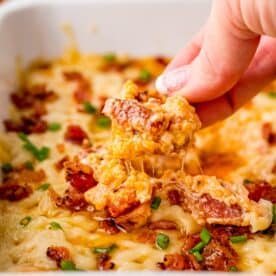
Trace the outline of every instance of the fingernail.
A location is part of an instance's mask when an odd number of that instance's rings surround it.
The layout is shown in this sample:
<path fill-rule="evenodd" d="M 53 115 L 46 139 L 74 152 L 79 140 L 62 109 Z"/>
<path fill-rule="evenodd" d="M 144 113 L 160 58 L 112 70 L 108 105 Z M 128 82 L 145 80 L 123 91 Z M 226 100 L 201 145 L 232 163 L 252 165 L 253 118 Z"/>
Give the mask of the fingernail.
<path fill-rule="evenodd" d="M 164 74 L 159 76 L 156 81 L 156 88 L 160 93 L 165 94 L 170 94 L 179 91 L 186 84 L 188 77 L 188 75 L 187 68 L 178 68 L 174 70 L 168 72 Z"/>

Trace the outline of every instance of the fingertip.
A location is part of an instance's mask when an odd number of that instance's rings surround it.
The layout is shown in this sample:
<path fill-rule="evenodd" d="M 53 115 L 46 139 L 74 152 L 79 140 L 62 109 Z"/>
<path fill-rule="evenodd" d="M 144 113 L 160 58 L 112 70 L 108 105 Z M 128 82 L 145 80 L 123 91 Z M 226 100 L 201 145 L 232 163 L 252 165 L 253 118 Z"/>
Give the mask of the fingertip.
<path fill-rule="evenodd" d="M 161 75 L 156 79 L 155 84 L 155 86 L 157 91 L 162 94 L 167 94 L 168 92 L 167 88 L 164 82 L 164 78 L 163 75 Z"/>

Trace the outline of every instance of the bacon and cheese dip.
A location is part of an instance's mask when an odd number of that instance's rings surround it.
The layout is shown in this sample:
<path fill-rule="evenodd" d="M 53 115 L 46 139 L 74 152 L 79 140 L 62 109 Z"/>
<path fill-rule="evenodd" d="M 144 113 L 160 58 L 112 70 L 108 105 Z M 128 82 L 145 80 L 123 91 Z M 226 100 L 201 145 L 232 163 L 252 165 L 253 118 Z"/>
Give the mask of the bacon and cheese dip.
<path fill-rule="evenodd" d="M 102 270 L 188 270 L 255 271 L 276 272 L 276 237 L 275 233 L 276 213 L 276 98 L 273 85 L 226 121 L 195 133 L 201 125 L 194 111 L 184 99 L 176 97 L 165 98 L 154 91 L 154 79 L 166 66 L 168 59 L 161 57 L 140 58 L 136 59 L 109 53 L 105 55 L 85 55 L 71 49 L 58 59 L 46 62 L 35 62 L 24 71 L 20 87 L 11 93 L 10 117 L 3 121 L 5 132 L 0 134 L 1 183 L 0 190 L 0 271 Z"/>

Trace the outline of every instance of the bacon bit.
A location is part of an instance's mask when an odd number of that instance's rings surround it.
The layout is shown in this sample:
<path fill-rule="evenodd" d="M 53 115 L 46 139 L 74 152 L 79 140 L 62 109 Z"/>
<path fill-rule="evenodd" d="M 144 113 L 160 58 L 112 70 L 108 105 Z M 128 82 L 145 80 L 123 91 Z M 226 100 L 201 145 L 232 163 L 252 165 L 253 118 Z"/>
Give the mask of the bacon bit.
<path fill-rule="evenodd" d="M 272 203 L 276 203 L 276 187 L 272 187 L 270 184 L 265 181 L 256 181 L 258 182 L 248 184 L 246 185 L 245 186 L 249 192 L 249 193 L 248 197 L 252 200 L 256 201 L 257 202 L 262 198 L 271 201 Z"/>
<path fill-rule="evenodd" d="M 213 198 L 208 194 L 203 194 L 202 196 L 196 199 L 191 198 L 187 199 L 185 199 L 186 203 L 185 205 L 191 210 L 189 211 L 196 210 L 204 217 L 215 218 L 236 218 L 241 217 L 242 212 L 240 206 L 236 204 L 229 206 L 227 205 L 223 202 Z"/>
<path fill-rule="evenodd" d="M 149 218 L 151 214 L 151 210 L 149 205 L 150 204 L 146 203 L 140 205 L 136 208 L 135 202 L 133 206 L 129 205 L 134 209 L 130 209 L 123 211 L 128 213 L 122 214 L 115 219 L 116 224 L 120 226 L 126 230 L 128 232 L 132 231 L 133 229 L 138 228 L 146 224 L 148 219 Z"/>
<path fill-rule="evenodd" d="M 23 170 L 19 172 L 19 179 L 23 182 L 27 182 L 27 183 L 31 182 L 35 183 L 39 183 L 46 179 L 46 174 L 44 170 L 42 169 L 40 169 L 36 171 L 25 169 L 23 169 Z"/>
<path fill-rule="evenodd" d="M 142 229 L 144 230 L 139 231 L 137 238 L 138 241 L 142 243 L 155 244 L 155 242 L 157 234 L 155 231 L 147 229 Z"/>
<path fill-rule="evenodd" d="M 119 233 L 120 231 L 115 222 L 113 219 L 106 219 L 104 220 L 99 222 L 99 227 L 104 230 L 107 234 L 113 235 Z"/>
<path fill-rule="evenodd" d="M 69 125 L 65 134 L 65 139 L 75 144 L 81 145 L 83 143 L 84 139 L 88 139 L 88 135 L 86 133 L 80 126 L 76 125 Z"/>
<path fill-rule="evenodd" d="M 76 212 L 84 210 L 88 207 L 88 204 L 85 199 L 83 195 L 83 193 L 78 192 L 76 189 L 71 186 L 65 191 L 65 193 L 63 197 L 56 196 L 58 197 L 54 198 L 56 197 L 53 197 L 55 200 L 57 206 L 62 208 L 66 208 L 72 211 L 76 211 Z"/>
<path fill-rule="evenodd" d="M 61 143 L 57 144 L 56 143 L 56 148 L 59 153 L 63 154 L 65 151 L 65 144 Z"/>
<path fill-rule="evenodd" d="M 182 201 L 181 195 L 178 190 L 174 189 L 170 190 L 169 190 L 167 194 L 168 199 L 171 205 L 181 205 Z"/>
<path fill-rule="evenodd" d="M 102 271 L 105 270 L 112 270 L 115 266 L 116 265 L 112 262 L 111 261 L 111 257 L 107 254 L 100 254 L 97 259 L 97 269 Z"/>
<path fill-rule="evenodd" d="M 274 131 L 273 133 L 272 124 L 268 122 L 267 122 L 262 125 L 262 135 L 264 139 L 268 142 L 268 144 L 272 145 L 276 144 L 276 134 Z"/>
<path fill-rule="evenodd" d="M 164 66 L 167 66 L 169 62 L 169 59 L 163 56 L 157 56 L 154 58 L 156 62 Z"/>
<path fill-rule="evenodd" d="M 159 230 L 157 229 L 166 230 L 176 230 L 177 228 L 177 224 L 175 222 L 167 220 L 158 220 L 160 221 L 156 221 L 149 224 L 149 229 L 152 230 Z"/>
<path fill-rule="evenodd" d="M 32 118 L 22 117 L 21 120 L 21 122 L 15 122 L 11 120 L 5 120 L 4 123 L 6 130 L 7 131 L 22 132 L 26 134 L 37 133 L 44 133 L 47 129 L 47 122 L 43 120 L 36 118 Z"/>
<path fill-rule="evenodd" d="M 71 185 L 75 188 L 80 192 L 84 193 L 85 192 L 89 189 L 97 185 L 97 183 L 93 176 L 93 174 L 87 174 L 80 171 L 81 172 L 75 173 L 67 173 L 66 180 L 69 181 L 70 185 Z"/>
<path fill-rule="evenodd" d="M 232 266 L 236 265 L 238 259 L 238 255 L 237 254 L 232 248 L 230 245 L 224 245 L 213 239 L 209 242 L 209 244 L 205 246 L 202 253 L 204 266 L 206 270 L 215 271 L 229 271 L 229 267 Z"/>
<path fill-rule="evenodd" d="M 76 158 L 71 163 L 70 161 L 64 162 L 64 166 L 66 167 L 66 171 L 67 175 L 66 176 L 66 180 L 75 188 L 80 192 L 84 193 L 85 192 L 89 189 L 97 185 L 97 181 L 94 179 L 92 170 L 90 167 L 79 162 L 80 161 Z"/>
<path fill-rule="evenodd" d="M 85 101 L 89 101 L 91 97 L 90 83 L 89 82 L 80 72 L 72 71 L 74 72 L 63 72 L 64 79 L 71 82 L 75 82 L 77 85 L 77 87 L 73 94 L 74 98 L 76 101 L 76 102 L 80 104 L 84 102 Z"/>
<path fill-rule="evenodd" d="M 249 227 L 228 226 L 223 225 L 208 225 L 207 228 L 208 230 L 211 234 L 212 238 L 218 241 L 223 245 L 228 246 L 229 244 L 229 239 L 231 236 L 246 235 L 248 239 L 252 237 L 252 235 L 249 228 Z M 192 248 L 195 244 L 191 247 L 187 249 L 189 249 Z"/>
<path fill-rule="evenodd" d="M 80 72 L 75 71 L 71 71 L 69 72 L 63 72 L 63 76 L 66 81 L 82 81 L 84 77 L 83 76 Z"/>
<path fill-rule="evenodd" d="M 110 202 L 107 208 L 108 212 L 109 213 L 111 217 L 116 218 L 120 216 L 121 215 L 126 214 L 130 212 L 136 208 L 138 205 L 139 207 L 140 202 L 136 200 L 136 196 L 135 194 L 131 194 L 129 197 L 125 198 L 120 198 L 118 202 Z"/>
<path fill-rule="evenodd" d="M 69 161 L 69 156 L 67 155 L 65 156 L 54 164 L 54 168 L 55 167 L 57 171 L 60 171 L 65 168 L 65 163 Z"/>
<path fill-rule="evenodd" d="M 164 260 L 162 263 L 158 263 L 159 267 L 163 270 L 198 270 L 202 270 L 202 266 L 198 263 L 193 255 L 186 253 L 188 254 L 183 254 L 183 255 L 175 253 L 176 254 L 167 254 L 164 256 Z"/>
<path fill-rule="evenodd" d="M 51 246 L 47 248 L 46 255 L 51 259 L 55 261 L 58 267 L 60 267 L 60 265 L 61 261 L 66 260 L 72 260 L 71 255 L 69 251 L 66 247 L 60 246 Z"/>
<path fill-rule="evenodd" d="M 199 234 L 195 234 L 193 235 L 189 235 L 185 236 L 184 240 L 184 244 L 182 248 L 182 252 L 185 253 L 191 249 L 198 243 L 201 241 Z"/>
<path fill-rule="evenodd" d="M 28 185 L 24 185 L 24 186 L 18 184 L 14 181 L 13 183 L 5 184 L 1 185 L 0 188 L 0 198 L 1 200 L 18 201 L 28 197 L 32 192 L 32 190 Z"/>

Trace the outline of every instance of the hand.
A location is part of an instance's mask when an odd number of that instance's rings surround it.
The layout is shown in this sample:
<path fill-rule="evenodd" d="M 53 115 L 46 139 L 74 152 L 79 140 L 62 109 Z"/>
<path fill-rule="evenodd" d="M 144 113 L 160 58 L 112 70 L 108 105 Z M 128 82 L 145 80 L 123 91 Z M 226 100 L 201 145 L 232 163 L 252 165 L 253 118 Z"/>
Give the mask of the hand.
<path fill-rule="evenodd" d="M 156 87 L 159 92 L 167 94 L 178 93 L 186 97 L 188 101 L 194 104 L 204 127 L 230 115 L 255 95 L 267 84 L 276 77 L 276 37 L 276 0 L 214 0 L 209 18 L 206 24 L 190 43 L 175 56 L 164 72 L 156 81 Z"/>

